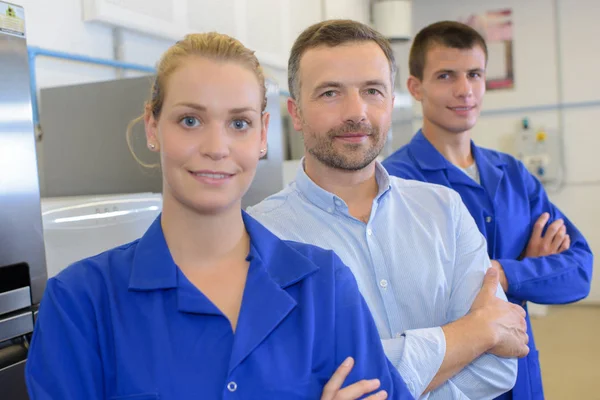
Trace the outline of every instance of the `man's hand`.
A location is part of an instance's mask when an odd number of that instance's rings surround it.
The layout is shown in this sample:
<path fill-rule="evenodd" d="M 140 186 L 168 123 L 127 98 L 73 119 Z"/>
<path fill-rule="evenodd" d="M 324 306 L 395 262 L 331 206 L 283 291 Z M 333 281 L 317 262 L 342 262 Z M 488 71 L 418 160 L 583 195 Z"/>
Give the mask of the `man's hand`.
<path fill-rule="evenodd" d="M 363 380 L 355 383 L 341 390 L 340 389 L 349 373 L 353 369 L 354 361 L 350 356 L 339 366 L 325 386 L 322 395 L 321 400 L 353 400 L 361 398 L 362 396 L 379 388 L 381 382 L 377 379 L 369 380 Z M 365 400 L 380 400 L 387 399 L 387 392 L 382 390 L 366 398 Z"/>
<path fill-rule="evenodd" d="M 501 299 L 496 296 L 496 292 L 499 284 L 499 273 L 496 267 L 492 266 L 485 275 L 482 288 L 475 299 L 471 308 L 471 312 L 481 321 L 482 329 L 488 330 L 490 339 L 490 347 L 487 352 L 500 357 L 510 358 L 515 357 L 521 358 L 529 354 L 527 329 L 525 319 L 526 314 L 524 309 L 521 307 Z"/>
<path fill-rule="evenodd" d="M 534 225 L 531 236 L 524 253 L 522 257 L 538 257 L 557 254 L 569 249 L 570 245 L 570 238 L 566 231 L 566 227 L 562 219 L 558 219 L 549 225 L 544 236 L 542 234 L 544 227 L 548 221 L 550 216 L 549 213 L 543 213 L 538 219 Z"/>
<path fill-rule="evenodd" d="M 531 257 L 538 257 L 556 254 L 560 253 L 570 248 L 570 238 L 566 231 L 566 227 L 563 220 L 559 219 L 550 224 L 543 237 L 542 234 L 544 228 L 549 219 L 550 215 L 546 212 L 539 217 L 535 224 L 530 238 L 526 248 L 520 258 Z M 498 269 L 499 275 L 499 282 L 505 292 L 507 292 L 509 284 L 506 275 L 502 266 L 498 261 L 492 259 L 492 265 Z"/>

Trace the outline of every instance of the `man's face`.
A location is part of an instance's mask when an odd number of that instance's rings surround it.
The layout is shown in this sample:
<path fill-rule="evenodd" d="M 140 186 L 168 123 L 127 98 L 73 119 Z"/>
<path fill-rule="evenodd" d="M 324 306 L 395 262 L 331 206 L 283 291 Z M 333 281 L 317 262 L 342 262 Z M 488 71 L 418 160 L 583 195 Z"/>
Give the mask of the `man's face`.
<path fill-rule="evenodd" d="M 300 84 L 299 99 L 288 101 L 288 109 L 293 119 L 295 129 L 303 132 L 307 159 L 312 158 L 328 167 L 345 170 L 360 170 L 371 164 L 383 148 L 391 122 L 393 103 L 393 92 L 389 60 L 376 42 L 355 42 L 333 47 L 322 46 L 305 51 L 301 59 L 298 74 Z"/>
<path fill-rule="evenodd" d="M 485 90 L 485 77 L 486 57 L 483 49 L 477 45 L 470 49 L 461 49 L 451 48 L 436 44 L 427 51 L 422 81 L 412 75 L 408 80 L 408 88 L 415 99 L 421 102 L 424 120 L 424 128 L 432 131 L 457 134 L 469 131 L 475 124 L 479 115 Z"/>

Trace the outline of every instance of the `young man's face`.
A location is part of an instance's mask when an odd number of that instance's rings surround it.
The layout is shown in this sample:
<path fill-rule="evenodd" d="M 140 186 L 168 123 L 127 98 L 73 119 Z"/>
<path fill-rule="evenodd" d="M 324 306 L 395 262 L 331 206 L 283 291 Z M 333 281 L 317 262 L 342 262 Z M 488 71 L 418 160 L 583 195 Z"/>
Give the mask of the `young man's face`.
<path fill-rule="evenodd" d="M 470 49 L 458 49 L 435 45 L 428 50 L 426 57 L 422 80 L 412 76 L 408 79 L 408 88 L 415 99 L 421 102 L 424 120 L 423 126 L 426 131 L 454 134 L 462 133 L 470 130 L 475 124 L 479 115 L 485 89 L 485 77 L 486 57 L 483 49 L 477 45 Z"/>

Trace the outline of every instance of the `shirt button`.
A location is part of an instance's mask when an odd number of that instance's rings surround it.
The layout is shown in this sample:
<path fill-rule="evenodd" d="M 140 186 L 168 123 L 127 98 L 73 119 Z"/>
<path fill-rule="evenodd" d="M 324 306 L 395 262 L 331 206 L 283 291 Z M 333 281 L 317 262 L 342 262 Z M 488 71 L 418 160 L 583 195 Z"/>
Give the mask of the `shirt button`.
<path fill-rule="evenodd" d="M 370 237 L 372 235 L 372 231 L 369 227 L 369 229 L 367 229 L 367 233 Z"/>
<path fill-rule="evenodd" d="M 380 286 L 385 289 L 388 285 L 388 281 L 384 279 L 383 278 L 380 282 Z"/>
<path fill-rule="evenodd" d="M 487 218 L 485 219 L 487 223 L 490 223 L 492 221 L 492 217 L 491 216 L 487 216 L 489 217 L 485 217 Z"/>
<path fill-rule="evenodd" d="M 329 208 L 326 210 L 330 213 L 334 212 L 333 211 L 333 208 Z"/>
<path fill-rule="evenodd" d="M 227 388 L 230 392 L 235 392 L 237 389 L 237 385 L 234 381 L 228 383 Z"/>

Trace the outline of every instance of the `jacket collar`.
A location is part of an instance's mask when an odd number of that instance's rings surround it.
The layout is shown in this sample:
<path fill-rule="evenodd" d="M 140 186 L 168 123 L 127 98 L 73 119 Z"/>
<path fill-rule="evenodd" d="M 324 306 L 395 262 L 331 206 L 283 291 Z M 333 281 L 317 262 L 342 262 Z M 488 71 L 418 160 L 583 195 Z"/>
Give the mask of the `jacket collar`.
<path fill-rule="evenodd" d="M 480 186 L 446 159 L 429 141 L 423 134 L 421 129 L 415 135 L 409 144 L 409 147 L 415 161 L 421 170 L 428 171 L 434 171 L 445 170 L 449 183 L 462 184 L 476 187 Z M 505 161 L 499 157 L 493 152 L 487 151 L 475 145 L 471 139 L 471 150 L 479 171 L 481 179 L 481 186 L 494 198 L 499 184 L 504 174 Z"/>
<path fill-rule="evenodd" d="M 294 249 L 284 241 L 278 238 L 245 212 L 242 211 L 245 227 L 251 238 L 251 248 L 248 258 L 250 264 L 229 365 L 230 373 L 238 366 L 274 331 L 296 306 L 298 302 L 284 289 L 307 277 L 319 269 L 314 262 Z M 161 226 L 159 216 L 140 240 L 135 253 L 129 287 L 133 290 L 142 290 L 146 291 L 179 287 L 178 292 L 178 310 L 184 312 L 202 314 L 221 315 L 220 311 L 188 282 L 178 284 L 178 270 L 168 250 Z M 182 279 L 186 278 L 179 272 Z"/>
<path fill-rule="evenodd" d="M 248 259 L 258 258 L 262 266 L 267 272 L 269 276 L 279 287 L 284 288 L 302 279 L 319 268 L 316 265 L 277 237 L 244 211 L 241 210 L 245 226 L 251 241 L 251 251 Z M 155 220 L 137 244 L 128 288 L 135 290 L 156 290 L 173 288 L 177 287 L 177 267 L 168 248 L 161 225 L 162 213 Z"/>

